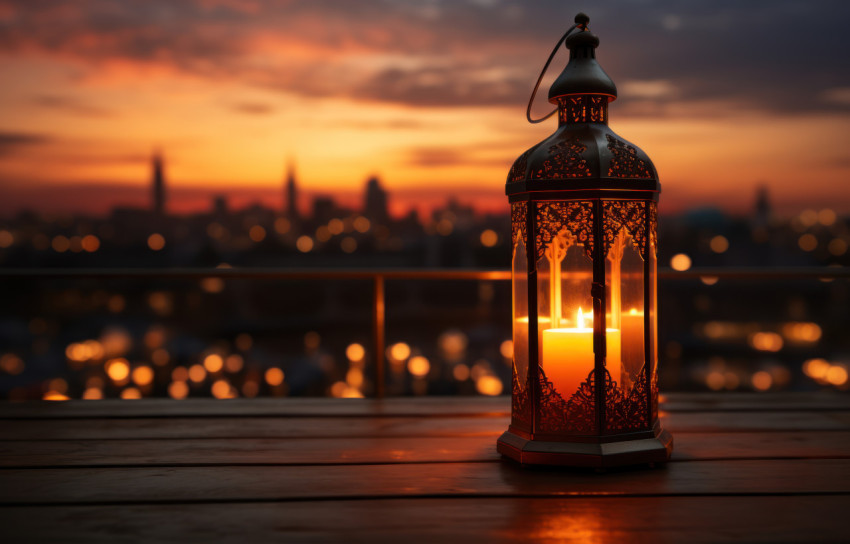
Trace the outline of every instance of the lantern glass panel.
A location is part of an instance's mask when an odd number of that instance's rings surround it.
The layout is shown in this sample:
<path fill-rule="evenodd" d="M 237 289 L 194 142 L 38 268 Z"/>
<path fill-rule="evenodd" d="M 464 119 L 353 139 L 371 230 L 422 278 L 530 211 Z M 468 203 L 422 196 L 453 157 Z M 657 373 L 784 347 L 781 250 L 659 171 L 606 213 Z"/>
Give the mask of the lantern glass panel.
<path fill-rule="evenodd" d="M 650 247 L 648 253 L 648 267 L 650 276 L 648 297 L 650 317 L 649 321 L 650 327 L 648 337 L 650 344 L 650 380 L 652 392 L 651 398 L 652 404 L 650 421 L 654 421 L 657 417 L 657 403 L 658 399 L 657 384 L 658 346 L 657 313 L 657 257 L 656 242 L 654 236 L 650 236 Z"/>
<path fill-rule="evenodd" d="M 593 301 L 591 295 L 593 272 L 593 262 L 589 255 L 587 245 L 566 229 L 561 229 L 548 243 L 544 242 L 539 250 L 540 257 L 537 262 L 538 342 L 540 357 L 540 367 L 546 379 L 550 381 L 555 391 L 565 400 L 570 400 L 594 369 L 593 340 Z"/>
<path fill-rule="evenodd" d="M 612 378 L 625 394 L 629 393 L 638 379 L 642 379 L 646 356 L 644 338 L 645 309 L 644 298 L 645 287 L 644 276 L 645 263 L 631 235 L 623 228 L 613 241 L 606 258 L 607 328 L 619 334 L 619 343 L 613 342 L 609 333 L 606 366 Z"/>
<path fill-rule="evenodd" d="M 513 358 L 517 380 L 524 388 L 527 380 L 529 357 L 529 346 L 528 331 L 529 327 L 528 292 L 528 259 L 522 234 L 518 234 L 514 243 L 514 252 L 512 264 L 513 306 L 514 321 L 513 326 L 513 342 L 514 354 Z"/>

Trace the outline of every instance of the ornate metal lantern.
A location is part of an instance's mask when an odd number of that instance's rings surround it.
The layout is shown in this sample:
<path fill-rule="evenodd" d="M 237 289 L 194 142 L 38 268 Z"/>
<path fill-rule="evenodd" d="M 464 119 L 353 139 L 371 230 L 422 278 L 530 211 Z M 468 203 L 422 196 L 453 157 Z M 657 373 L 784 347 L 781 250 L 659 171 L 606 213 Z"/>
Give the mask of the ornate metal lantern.
<path fill-rule="evenodd" d="M 672 450 L 672 436 L 661 428 L 657 415 L 657 272 L 656 205 L 660 188 L 655 168 L 646 153 L 613 132 L 608 125 L 608 103 L 617 97 L 616 86 L 595 60 L 599 39 L 587 29 L 588 17 L 579 13 L 574 27 L 562 38 L 570 52 L 569 62 L 549 90 L 549 101 L 557 106 L 558 128 L 552 135 L 519 156 L 509 173 L 506 188 L 511 207 L 512 235 L 513 340 L 514 348 L 511 425 L 496 443 L 499 452 L 524 464 L 537 464 L 600 467 L 667 461 Z"/>

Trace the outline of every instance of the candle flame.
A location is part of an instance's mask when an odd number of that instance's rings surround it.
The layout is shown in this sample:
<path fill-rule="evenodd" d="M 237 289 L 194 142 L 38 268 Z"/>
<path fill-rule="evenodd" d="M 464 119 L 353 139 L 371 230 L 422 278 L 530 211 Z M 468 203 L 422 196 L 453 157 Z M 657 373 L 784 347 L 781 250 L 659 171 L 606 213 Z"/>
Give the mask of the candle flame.
<path fill-rule="evenodd" d="M 635 308 L 631 308 L 629 312 L 630 315 L 637 315 L 638 313 L 636 309 Z"/>
<path fill-rule="evenodd" d="M 581 329 L 585 328 L 585 319 L 588 319 L 592 321 L 593 317 L 593 311 L 588 311 L 586 315 L 580 306 L 577 313 L 577 317 L 576 324 L 577 328 Z"/>

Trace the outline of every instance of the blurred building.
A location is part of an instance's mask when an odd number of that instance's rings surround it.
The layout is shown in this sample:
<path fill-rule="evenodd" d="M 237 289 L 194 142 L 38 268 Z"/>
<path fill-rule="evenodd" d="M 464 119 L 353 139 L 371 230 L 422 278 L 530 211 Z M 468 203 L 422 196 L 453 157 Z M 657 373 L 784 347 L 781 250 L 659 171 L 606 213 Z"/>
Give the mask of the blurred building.
<path fill-rule="evenodd" d="M 367 182 L 365 196 L 364 209 L 363 213 L 370 221 L 376 224 L 385 225 L 389 223 L 388 202 L 388 196 L 386 191 L 381 187 L 380 182 L 377 177 L 372 177 Z"/>
<path fill-rule="evenodd" d="M 164 171 L 164 160 L 161 153 L 157 149 L 152 156 L 152 180 L 153 202 L 153 212 L 156 218 L 164 217 L 166 212 L 166 193 Z"/>

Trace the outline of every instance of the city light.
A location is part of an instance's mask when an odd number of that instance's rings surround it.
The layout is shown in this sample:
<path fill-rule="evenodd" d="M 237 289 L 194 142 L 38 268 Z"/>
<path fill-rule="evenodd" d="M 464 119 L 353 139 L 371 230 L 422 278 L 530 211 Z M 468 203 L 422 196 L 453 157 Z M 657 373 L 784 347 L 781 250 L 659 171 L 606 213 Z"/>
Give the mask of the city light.
<path fill-rule="evenodd" d="M 11 247 L 14 242 L 14 237 L 12 233 L 8 230 L 2 229 L 0 232 L 0 248 L 4 249 Z"/>
<path fill-rule="evenodd" d="M 244 361 L 243 357 L 238 354 L 230 354 L 225 358 L 224 363 L 224 367 L 227 372 L 234 374 L 239 372 L 243 369 L 244 365 Z"/>
<path fill-rule="evenodd" d="M 267 384 L 273 387 L 279 386 L 283 383 L 284 379 L 284 372 L 279 368 L 273 367 L 266 370 L 265 375 L 265 380 Z"/>
<path fill-rule="evenodd" d="M 470 379 L 470 368 L 466 365 L 461 363 L 454 366 L 452 372 L 454 379 L 458 381 L 464 381 Z"/>
<path fill-rule="evenodd" d="M 755 349 L 761 351 L 776 352 L 782 349 L 784 343 L 782 338 L 779 334 L 772 332 L 758 332 L 750 335 L 749 340 L 750 345 Z"/>
<path fill-rule="evenodd" d="M 200 364 L 195 364 L 190 366 L 188 370 L 188 376 L 191 381 L 195 383 L 201 383 L 206 379 L 207 375 L 206 369 Z"/>
<path fill-rule="evenodd" d="M 249 232 L 249 236 L 252 241 L 258 243 L 262 241 L 266 238 L 266 231 L 261 225 L 255 225 L 250 228 Z"/>
<path fill-rule="evenodd" d="M 303 253 L 308 253 L 313 249 L 314 245 L 312 238 L 306 235 L 301 235 L 296 241 L 296 246 L 299 251 Z"/>
<path fill-rule="evenodd" d="M 237 335 L 234 342 L 237 348 L 242 351 L 245 352 L 249 351 L 253 345 L 253 339 L 250 334 L 242 333 Z"/>
<path fill-rule="evenodd" d="M 773 383 L 773 379 L 770 373 L 765 371 L 759 371 L 754 373 L 751 379 L 751 381 L 753 388 L 759 391 L 765 391 L 771 388 Z"/>
<path fill-rule="evenodd" d="M 275 231 L 279 234 L 285 234 L 289 232 L 291 228 L 291 223 L 288 219 L 283 217 L 275 218 L 274 227 Z"/>
<path fill-rule="evenodd" d="M 346 373 L 346 381 L 349 386 L 356 389 L 360 389 L 362 386 L 364 381 L 364 377 L 363 372 L 360 368 L 355 367 L 349 369 Z"/>
<path fill-rule="evenodd" d="M 133 369 L 132 374 L 132 380 L 136 385 L 141 386 L 145 386 L 150 385 L 153 381 L 154 377 L 154 373 L 150 366 L 140 366 Z"/>
<path fill-rule="evenodd" d="M 129 387 L 121 391 L 120 398 L 127 400 L 137 400 L 142 398 L 142 395 L 138 388 L 133 387 Z"/>
<path fill-rule="evenodd" d="M 481 395 L 490 396 L 496 396 L 501 394 L 503 390 L 503 385 L 500 379 L 494 376 L 488 375 L 484 375 L 476 380 L 476 389 Z"/>
<path fill-rule="evenodd" d="M 171 398 L 178 399 L 183 399 L 187 397 L 189 393 L 189 387 L 185 381 L 173 381 L 168 387 L 168 393 Z"/>
<path fill-rule="evenodd" d="M 358 362 L 362 360 L 365 356 L 365 348 L 361 344 L 357 343 L 351 343 L 346 349 L 346 356 L 350 361 L 354 362 Z"/>
<path fill-rule="evenodd" d="M 220 354 L 215 353 L 211 353 L 206 356 L 203 360 L 203 365 L 206 370 L 211 373 L 215 373 L 221 371 L 224 365 L 224 361 Z"/>
<path fill-rule="evenodd" d="M 514 353 L 513 342 L 511 339 L 507 339 L 500 344 L 500 353 L 504 358 L 509 360 L 513 358 Z"/>
<path fill-rule="evenodd" d="M 408 370 L 412 376 L 423 377 L 427 376 L 431 368 L 429 360 L 422 356 L 414 356 L 409 359 L 408 364 Z"/>
<path fill-rule="evenodd" d="M 483 246 L 488 247 L 494 247 L 498 242 L 498 235 L 493 229 L 488 229 L 481 232 L 480 241 Z"/>
<path fill-rule="evenodd" d="M 124 358 L 113 358 L 106 362 L 105 368 L 108 376 L 115 382 L 122 382 L 126 380 L 130 374 L 130 366 L 128 361 Z"/>
<path fill-rule="evenodd" d="M 399 361 L 403 361 L 407 359 L 411 354 L 411 350 L 409 345 L 403 342 L 399 342 L 390 346 L 388 349 L 388 356 L 392 359 Z"/>
<path fill-rule="evenodd" d="M 357 249 L 358 245 L 356 239 L 350 236 L 346 236 L 341 240 L 340 245 L 341 249 L 346 253 L 354 253 Z"/>
<path fill-rule="evenodd" d="M 721 254 L 727 251 L 729 247 L 729 243 L 727 238 L 721 235 L 719 235 L 712 238 L 710 242 L 710 246 L 712 251 L 716 253 Z"/>
<path fill-rule="evenodd" d="M 22 359 L 16 355 L 11 353 L 6 353 L 0 357 L 0 370 L 10 375 L 19 375 L 24 371 L 25 365 Z"/>
<path fill-rule="evenodd" d="M 818 245 L 818 239 L 812 234 L 808 233 L 800 236 L 798 240 L 798 244 L 800 248 L 804 251 L 810 252 L 815 250 Z"/>
<path fill-rule="evenodd" d="M 97 251 L 100 247 L 100 241 L 98 237 L 90 234 L 83 237 L 81 241 L 82 248 L 89 253 L 93 253 Z"/>
<path fill-rule="evenodd" d="M 214 397 L 218 399 L 224 399 L 235 398 L 237 395 L 235 390 L 227 380 L 223 379 L 218 379 L 211 385 L 211 392 Z"/>
<path fill-rule="evenodd" d="M 102 389 L 95 387 L 90 387 L 85 389 L 82 395 L 82 399 L 87 400 L 99 400 L 103 398 L 103 393 Z"/>
<path fill-rule="evenodd" d="M 160 251 L 165 247 L 166 243 L 165 239 L 160 233 L 154 233 L 149 236 L 147 240 L 147 244 L 150 249 L 154 251 Z"/>
<path fill-rule="evenodd" d="M 677 271 L 685 271 L 690 269 L 692 263 L 691 258 L 687 255 L 683 253 L 675 254 L 671 259 L 670 264 L 671 268 Z"/>

